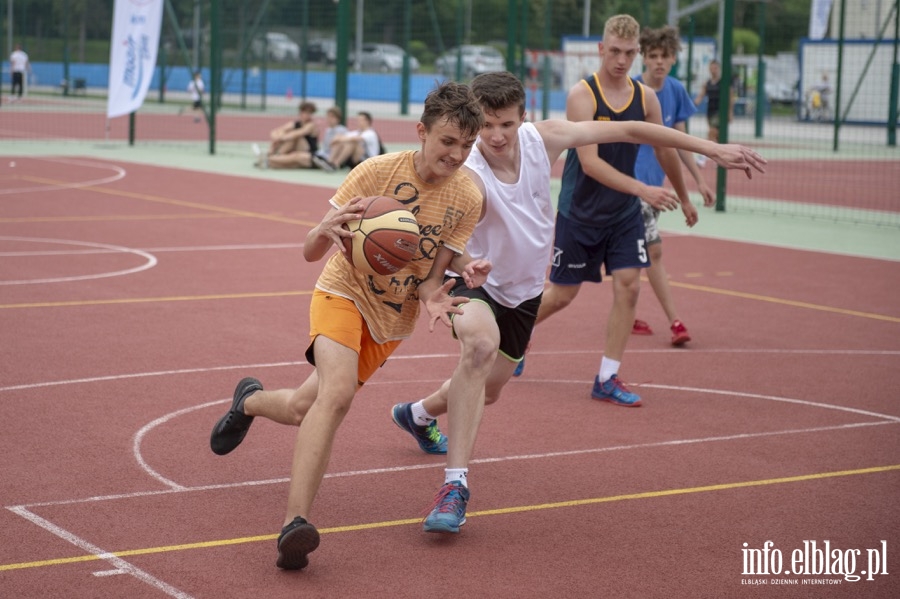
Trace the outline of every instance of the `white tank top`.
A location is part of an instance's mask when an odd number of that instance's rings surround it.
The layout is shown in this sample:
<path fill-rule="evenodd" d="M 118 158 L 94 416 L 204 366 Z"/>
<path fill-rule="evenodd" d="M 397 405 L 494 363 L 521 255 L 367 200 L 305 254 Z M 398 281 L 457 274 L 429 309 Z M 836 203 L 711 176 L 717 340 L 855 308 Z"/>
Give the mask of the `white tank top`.
<path fill-rule="evenodd" d="M 465 164 L 480 177 L 484 184 L 486 195 L 485 215 L 477 225 L 467 245 L 468 252 L 474 258 L 483 258 L 492 262 L 492 269 L 483 288 L 500 304 L 512 308 L 540 294 L 543 289 L 553 241 L 555 216 L 550 193 L 550 164 L 542 138 L 532 123 L 524 123 L 518 130 L 520 156 L 519 181 L 512 185 L 497 180 L 476 143 Z"/>

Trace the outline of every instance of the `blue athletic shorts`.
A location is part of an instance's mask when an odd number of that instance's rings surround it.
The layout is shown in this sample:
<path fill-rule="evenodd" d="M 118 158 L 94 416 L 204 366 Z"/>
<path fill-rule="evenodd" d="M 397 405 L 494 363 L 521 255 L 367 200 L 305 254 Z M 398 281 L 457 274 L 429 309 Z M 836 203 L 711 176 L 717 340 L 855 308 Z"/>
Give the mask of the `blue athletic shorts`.
<path fill-rule="evenodd" d="M 644 221 L 640 210 L 635 210 L 631 215 L 611 226 L 600 227 L 583 225 L 567 218 L 558 212 L 556 220 L 554 247 L 549 278 L 550 282 L 561 285 L 576 285 L 585 282 L 602 282 L 601 266 L 605 264 L 607 277 L 615 270 L 630 268 L 646 268 L 650 266 L 650 260 L 646 248 Z"/>

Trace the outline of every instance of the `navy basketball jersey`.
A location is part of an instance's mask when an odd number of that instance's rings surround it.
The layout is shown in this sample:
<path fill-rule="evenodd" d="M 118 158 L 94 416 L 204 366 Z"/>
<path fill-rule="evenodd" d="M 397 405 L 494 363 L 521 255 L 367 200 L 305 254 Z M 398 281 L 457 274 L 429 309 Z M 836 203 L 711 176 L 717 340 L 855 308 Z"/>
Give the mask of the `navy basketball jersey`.
<path fill-rule="evenodd" d="M 640 209 L 640 203 L 637 197 L 605 186 L 584 173 L 576 152 L 573 148 L 568 152 L 564 168 L 557 210 L 570 219 L 588 225 L 601 225 L 614 223 Z M 582 81 L 593 93 L 595 106 L 594 121 L 644 121 L 646 116 L 643 85 L 627 79 L 632 91 L 629 100 L 621 107 L 614 108 L 607 103 L 596 74 Z M 633 177 L 639 144 L 621 143 L 597 144 L 598 156 L 619 171 Z"/>

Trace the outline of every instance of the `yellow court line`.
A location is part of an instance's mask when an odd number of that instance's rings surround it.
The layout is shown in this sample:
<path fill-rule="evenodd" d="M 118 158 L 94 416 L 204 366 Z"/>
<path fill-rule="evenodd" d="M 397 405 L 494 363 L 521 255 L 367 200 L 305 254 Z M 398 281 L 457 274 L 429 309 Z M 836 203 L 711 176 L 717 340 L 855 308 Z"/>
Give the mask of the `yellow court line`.
<path fill-rule="evenodd" d="M 723 295 L 821 311 L 891 322 L 900 323 L 900 318 L 886 315 L 864 312 L 754 294 L 670 281 L 671 286 Z M 265 214 L 219 207 L 196 202 L 184 201 L 138 193 L 95 187 L 85 187 L 83 189 L 111 195 L 201 209 L 229 215 L 256 218 L 278 222 L 315 227 L 318 223 Z M 81 303 L 72 303 L 65 302 L 57 304 L 19 304 L 8 306 L 0 306 L 0 308 L 46 307 L 53 306 L 88 305 Z M 63 181 L 33 177 L 29 179 L 35 182 L 58 185 L 65 185 Z M 150 300 L 136 300 L 137 303 Z M 117 303 L 101 301 L 97 303 Z M 200 299 L 214 299 L 202 297 Z"/>
<path fill-rule="evenodd" d="M 312 291 L 304 291 L 264 292 L 227 294 L 217 294 L 197 296 L 178 296 L 147 298 L 123 298 L 100 300 L 83 300 L 14 304 L 0 304 L 0 309 L 33 308 L 62 307 L 108 305 L 164 302 L 187 301 L 198 301 L 228 299 L 266 298 L 279 297 L 287 297 L 305 295 L 311 295 Z"/>
<path fill-rule="evenodd" d="M 494 509 L 468 513 L 467 517 L 491 516 L 551 509 L 556 509 L 631 500 L 665 497 L 799 482 L 849 476 L 879 473 L 900 470 L 900 464 L 859 469 L 818 473 L 788 477 L 737 482 L 678 489 L 670 489 L 605 497 L 582 499 L 543 504 Z M 31 562 L 7 564 L 0 565 L 0 571 L 5 571 L 102 560 L 104 556 L 125 557 L 250 543 L 276 540 L 279 534 L 269 534 L 256 536 L 122 551 L 98 555 L 88 555 Z M 320 529 L 320 534 L 331 534 L 418 524 L 423 520 L 420 518 L 398 520 Z"/>
<path fill-rule="evenodd" d="M 98 187 L 85 187 L 79 189 L 105 194 L 184 207 L 188 207 L 236 216 L 255 218 L 283 223 L 314 227 L 320 223 L 313 222 L 248 211 L 227 208 L 196 202 L 185 201 L 152 195 Z M 68 183 L 61 181 L 34 177 L 28 179 L 33 182 L 64 186 Z"/>
<path fill-rule="evenodd" d="M 19 224 L 26 223 L 71 222 L 95 222 L 128 221 L 164 220 L 187 219 L 210 218 L 222 218 L 231 217 L 231 215 L 225 214 L 218 214 L 202 213 L 186 214 L 121 215 L 70 216 L 44 217 L 28 217 L 0 218 L 0 223 L 4 224 L 13 223 Z"/>
<path fill-rule="evenodd" d="M 681 283 L 674 281 L 670 281 L 671 286 L 729 296 L 797 307 L 866 318 L 891 322 L 900 323 L 900 318 L 886 315 L 858 311 L 816 304 L 761 295 L 686 283 Z"/>

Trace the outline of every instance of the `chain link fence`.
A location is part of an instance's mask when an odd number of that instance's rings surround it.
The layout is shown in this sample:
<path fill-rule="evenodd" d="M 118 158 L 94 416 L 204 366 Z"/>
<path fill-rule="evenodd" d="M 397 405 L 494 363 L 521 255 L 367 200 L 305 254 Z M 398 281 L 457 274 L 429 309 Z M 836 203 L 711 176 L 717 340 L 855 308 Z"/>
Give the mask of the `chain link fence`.
<path fill-rule="evenodd" d="M 412 127 L 426 95 L 437 81 L 447 78 L 466 80 L 485 70 L 510 69 L 526 83 L 529 119 L 564 118 L 567 89 L 600 65 L 596 47 L 606 18 L 629 8 L 644 26 L 657 27 L 671 21 L 680 28 L 684 46 L 675 73 L 694 96 L 707 79 L 710 60 L 723 57 L 721 39 L 733 40 L 727 68 L 735 98 L 728 139 L 757 147 L 770 161 L 769 173 L 747 184 L 733 174 L 727 179 L 728 210 L 752 210 L 900 228 L 900 158 L 896 146 L 898 54 L 897 1 L 836 0 L 824 39 L 809 40 L 785 12 L 787 4 L 739 2 L 741 27 L 730 26 L 721 16 L 726 2 L 701 2 L 675 16 L 665 13 L 664 3 L 564 1 L 382 0 L 219 0 L 216 12 L 211 1 L 167 0 L 157 63 L 147 99 L 138 114 L 134 144 L 158 143 L 187 152 L 206 152 L 205 136 L 220 149 L 264 136 L 271 123 L 295 114 L 300 101 L 313 100 L 321 110 L 337 104 L 347 117 L 362 109 L 371 113 L 390 150 L 416 145 Z M 5 126 L 0 131 L 7 152 L 16 152 L 16 144 L 77 143 L 84 140 L 120 142 L 128 138 L 128 127 L 104 120 L 113 1 L 7 0 L 1 38 L 10 51 L 20 43 L 32 62 L 23 98 L 10 97 L 9 61 L 3 62 L 2 99 Z M 207 83 L 218 73 L 215 121 L 210 121 L 209 97 L 201 123 L 192 123 L 187 87 L 193 71 L 199 69 Z M 703 105 L 688 126 L 692 135 L 707 135 Z M 220 57 L 221 72 L 212 71 L 213 57 Z M 640 73 L 639 58 L 631 73 Z M 706 167 L 712 181 L 716 169 Z"/>

